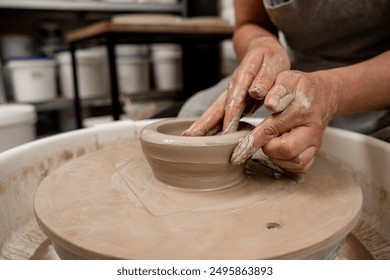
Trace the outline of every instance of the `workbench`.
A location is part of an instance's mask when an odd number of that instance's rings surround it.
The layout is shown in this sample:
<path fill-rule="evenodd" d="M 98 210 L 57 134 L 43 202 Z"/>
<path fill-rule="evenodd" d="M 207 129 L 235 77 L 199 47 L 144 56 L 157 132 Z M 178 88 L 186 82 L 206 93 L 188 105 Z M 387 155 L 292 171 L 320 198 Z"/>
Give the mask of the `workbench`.
<path fill-rule="evenodd" d="M 87 26 L 72 30 L 66 34 L 66 40 L 69 44 L 72 58 L 72 64 L 74 83 L 74 104 L 76 116 L 76 124 L 78 128 L 82 128 L 82 120 L 80 100 L 77 77 L 77 65 L 75 52 L 77 48 L 81 48 L 96 43 L 105 45 L 107 49 L 111 90 L 112 116 L 114 120 L 119 120 L 121 112 L 120 96 L 119 92 L 115 59 L 115 45 L 123 43 L 141 44 L 160 43 L 165 42 L 181 44 L 183 52 L 183 87 L 182 94 L 179 99 L 185 99 L 195 92 L 192 91 L 198 90 L 199 83 L 193 76 L 192 63 L 196 63 L 197 57 L 193 55 L 194 47 L 201 45 L 207 45 L 215 50 L 211 58 L 210 64 L 205 67 L 204 71 L 210 71 L 209 77 L 216 83 L 220 78 L 220 62 L 219 43 L 223 40 L 232 38 L 233 28 L 230 24 L 223 20 L 215 17 L 183 18 L 176 17 L 168 18 L 160 18 L 155 15 L 134 16 L 128 15 L 120 15 L 112 18 L 110 21 L 102 21 Z"/>

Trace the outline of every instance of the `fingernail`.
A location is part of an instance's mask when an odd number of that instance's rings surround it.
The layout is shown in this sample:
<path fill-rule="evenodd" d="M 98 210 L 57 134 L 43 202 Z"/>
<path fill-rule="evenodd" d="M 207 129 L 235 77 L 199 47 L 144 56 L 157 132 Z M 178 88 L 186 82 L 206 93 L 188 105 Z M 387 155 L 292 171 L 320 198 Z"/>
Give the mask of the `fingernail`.
<path fill-rule="evenodd" d="M 285 87 L 281 85 L 277 85 L 273 90 L 269 97 L 265 106 L 267 109 L 275 113 L 281 112 L 282 111 L 286 109 L 293 99 L 294 95 L 292 94 L 287 94 L 287 91 Z"/>
<path fill-rule="evenodd" d="M 276 110 L 280 100 L 278 97 L 273 96 L 269 98 L 268 97 L 267 103 L 264 104 L 264 105 L 268 110 L 272 112 L 276 112 Z"/>
<path fill-rule="evenodd" d="M 257 149 L 254 146 L 255 139 L 252 135 L 248 134 L 248 135 L 241 139 L 238 144 L 235 148 L 232 154 L 231 158 L 231 162 L 236 165 L 239 165 L 244 163 L 255 153 Z"/>
<path fill-rule="evenodd" d="M 249 91 L 249 92 L 252 98 L 259 99 L 259 100 L 264 99 L 264 98 L 266 95 L 266 90 L 264 86 L 260 85 L 253 85 Z"/>

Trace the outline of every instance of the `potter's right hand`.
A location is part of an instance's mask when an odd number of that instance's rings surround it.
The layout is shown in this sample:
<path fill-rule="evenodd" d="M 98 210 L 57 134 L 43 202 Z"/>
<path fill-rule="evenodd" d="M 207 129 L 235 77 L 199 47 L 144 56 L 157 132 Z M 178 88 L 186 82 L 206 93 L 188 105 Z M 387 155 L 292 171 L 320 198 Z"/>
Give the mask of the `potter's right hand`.
<path fill-rule="evenodd" d="M 228 87 L 200 118 L 188 129 L 182 134 L 189 136 L 198 136 L 210 134 L 221 130 L 225 133 L 236 131 L 241 117 L 247 115 L 251 114 L 261 106 L 265 97 L 274 84 L 276 78 L 279 73 L 290 68 L 290 62 L 287 54 L 281 46 L 276 38 L 271 36 L 263 36 L 253 39 L 250 44 L 247 52 L 237 69 L 233 73 Z"/>

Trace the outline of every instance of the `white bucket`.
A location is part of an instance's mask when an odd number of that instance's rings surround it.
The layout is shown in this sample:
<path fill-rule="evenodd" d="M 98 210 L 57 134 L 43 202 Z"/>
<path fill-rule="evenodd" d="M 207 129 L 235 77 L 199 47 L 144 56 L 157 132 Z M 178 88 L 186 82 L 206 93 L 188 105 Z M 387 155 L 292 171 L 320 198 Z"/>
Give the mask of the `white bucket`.
<path fill-rule="evenodd" d="M 1 45 L 2 55 L 4 59 L 10 59 L 13 57 L 24 57 L 33 55 L 33 41 L 31 36 L 23 34 L 6 34 L 1 37 Z"/>
<path fill-rule="evenodd" d="M 134 93 L 145 92 L 150 89 L 149 64 L 148 53 L 148 47 L 145 45 L 118 45 L 116 48 L 116 61 L 118 76 L 119 89 L 122 94 L 130 94 Z"/>
<path fill-rule="evenodd" d="M 0 152 L 4 151 L 22 144 L 35 140 L 36 136 L 35 127 L 36 120 L 37 120 L 35 108 L 33 105 L 21 104 L 5 104 L 0 106 Z"/>
<path fill-rule="evenodd" d="M 118 76 L 120 92 L 123 94 L 130 94 L 140 92 L 145 92 L 150 89 L 149 84 L 149 61 L 145 58 L 119 58 L 117 61 Z"/>
<path fill-rule="evenodd" d="M 182 51 L 180 45 L 174 44 L 152 44 L 152 52 L 153 70 L 156 88 L 158 90 L 165 91 L 178 90 L 182 89 Z"/>
<path fill-rule="evenodd" d="M 8 63 L 15 100 L 18 102 L 39 102 L 51 100 L 56 98 L 55 64 L 53 60 L 40 58 L 25 58 L 27 59 L 10 60 Z"/>
<path fill-rule="evenodd" d="M 162 4 L 173 5 L 178 3 L 178 0 L 137 0 L 138 3 L 156 4 Z"/>
<path fill-rule="evenodd" d="M 90 98 L 107 96 L 109 91 L 107 57 L 104 49 L 96 48 L 94 49 L 76 50 L 77 71 L 79 94 L 80 98 Z M 56 55 L 56 59 L 59 66 L 59 73 L 61 94 L 65 97 L 70 99 L 74 98 L 74 91 L 73 76 L 71 56 L 70 52 L 61 52 Z"/>

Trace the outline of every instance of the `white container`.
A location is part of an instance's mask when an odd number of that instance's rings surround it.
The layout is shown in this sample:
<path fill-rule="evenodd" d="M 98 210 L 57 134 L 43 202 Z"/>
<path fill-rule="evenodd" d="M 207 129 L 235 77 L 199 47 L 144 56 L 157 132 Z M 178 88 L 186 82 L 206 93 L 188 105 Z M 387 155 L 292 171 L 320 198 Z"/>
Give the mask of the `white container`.
<path fill-rule="evenodd" d="M 129 94 L 148 91 L 150 89 L 149 84 L 149 61 L 145 58 L 121 58 L 117 60 L 117 67 L 120 93 L 125 94 Z"/>
<path fill-rule="evenodd" d="M 13 57 L 22 57 L 31 56 L 33 53 L 33 46 L 32 37 L 28 35 L 22 34 L 6 34 L 1 37 L 1 46 L 2 54 L 3 58 L 7 60 Z"/>
<path fill-rule="evenodd" d="M 118 77 L 119 89 L 122 94 L 128 94 L 144 92 L 148 91 L 150 88 L 149 62 L 148 53 L 148 47 L 144 45 L 118 45 L 116 48 L 116 61 Z"/>
<path fill-rule="evenodd" d="M 119 57 L 148 57 L 149 55 L 149 47 L 148 45 L 140 44 L 120 44 L 115 47 L 116 56 Z"/>
<path fill-rule="evenodd" d="M 152 50 L 152 54 L 153 70 L 156 88 L 157 90 L 164 91 L 178 90 L 182 89 L 182 51 L 180 45 L 174 44 L 153 44 L 151 50 Z"/>
<path fill-rule="evenodd" d="M 41 102 L 56 99 L 55 65 L 54 61 L 50 59 L 35 58 L 11 60 L 8 63 L 8 68 L 10 72 L 11 82 L 15 99 L 18 102 Z"/>
<path fill-rule="evenodd" d="M 100 0 L 104 2 L 115 3 L 126 3 L 124 4 L 133 3 L 137 3 L 137 0 Z"/>
<path fill-rule="evenodd" d="M 22 144 L 35 140 L 36 136 L 35 127 L 36 120 L 37 120 L 35 108 L 33 105 L 21 104 L 5 104 L 0 106 L 0 152 L 4 151 Z"/>
<path fill-rule="evenodd" d="M 138 3 L 156 4 L 162 4 L 173 5 L 178 3 L 178 0 L 137 0 Z"/>
<path fill-rule="evenodd" d="M 105 50 L 100 48 L 96 48 L 92 49 L 78 50 L 76 52 L 78 84 L 79 94 L 80 98 L 90 98 L 107 96 L 109 91 L 107 58 Z M 74 88 L 72 66 L 71 56 L 70 52 L 61 52 L 56 55 L 56 59 L 59 66 L 59 73 L 61 94 L 65 97 L 70 99 L 74 98 Z"/>

